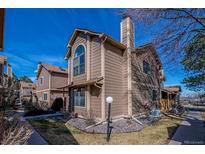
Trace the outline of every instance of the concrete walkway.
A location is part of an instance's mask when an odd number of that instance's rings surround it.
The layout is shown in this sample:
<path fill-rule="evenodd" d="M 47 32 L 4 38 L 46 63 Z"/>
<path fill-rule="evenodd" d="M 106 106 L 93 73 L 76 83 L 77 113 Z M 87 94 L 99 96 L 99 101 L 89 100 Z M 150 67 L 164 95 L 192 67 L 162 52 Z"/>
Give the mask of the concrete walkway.
<path fill-rule="evenodd" d="M 180 125 L 176 132 L 172 138 L 169 144 L 172 145 L 204 145 L 205 143 L 205 130 L 204 123 L 201 116 L 201 112 L 195 111 L 189 111 L 187 118 L 187 120 L 183 121 Z"/>
<path fill-rule="evenodd" d="M 32 129 L 33 133 L 29 139 L 28 140 L 27 144 L 30 145 L 48 145 L 48 143 L 44 140 L 45 139 L 41 137 L 40 134 L 38 134 L 36 130 L 30 125 L 28 121 L 26 121 L 24 117 L 23 118 L 22 116 L 20 121 L 23 123 L 27 123 L 25 124 L 29 127 L 28 128 Z"/>

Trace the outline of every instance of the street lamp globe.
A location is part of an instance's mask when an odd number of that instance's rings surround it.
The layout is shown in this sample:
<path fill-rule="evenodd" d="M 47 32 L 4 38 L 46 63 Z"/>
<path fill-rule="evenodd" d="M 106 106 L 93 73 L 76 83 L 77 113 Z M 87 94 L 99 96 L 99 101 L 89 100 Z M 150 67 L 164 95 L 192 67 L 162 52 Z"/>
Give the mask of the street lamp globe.
<path fill-rule="evenodd" d="M 112 104 L 113 100 L 114 99 L 110 96 L 109 95 L 106 99 L 106 101 L 108 104 Z"/>

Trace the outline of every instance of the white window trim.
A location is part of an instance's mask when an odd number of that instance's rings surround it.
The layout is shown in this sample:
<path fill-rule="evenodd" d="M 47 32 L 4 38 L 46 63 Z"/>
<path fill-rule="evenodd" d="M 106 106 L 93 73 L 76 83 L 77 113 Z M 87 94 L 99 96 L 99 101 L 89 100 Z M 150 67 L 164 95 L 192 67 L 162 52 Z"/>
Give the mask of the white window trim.
<path fill-rule="evenodd" d="M 72 76 L 73 78 L 78 77 L 82 75 L 85 75 L 87 71 L 87 67 L 86 69 L 87 63 L 87 59 L 86 61 L 87 57 L 86 59 L 87 55 L 87 49 L 85 44 L 83 43 L 79 43 L 74 49 L 73 55 L 72 58 Z M 74 76 L 74 67 L 73 62 L 75 57 L 74 57 L 76 50 L 81 44 L 84 48 L 85 50 L 85 70 L 83 74 L 79 74 Z"/>
<path fill-rule="evenodd" d="M 43 101 L 48 101 L 48 96 L 48 92 L 43 92 Z M 47 96 L 47 100 L 44 99 L 44 94 L 46 94 Z"/>
<path fill-rule="evenodd" d="M 44 76 L 41 76 L 40 79 L 40 86 L 43 86 L 44 84 Z M 42 78 L 42 82 L 41 84 L 41 80 Z"/>

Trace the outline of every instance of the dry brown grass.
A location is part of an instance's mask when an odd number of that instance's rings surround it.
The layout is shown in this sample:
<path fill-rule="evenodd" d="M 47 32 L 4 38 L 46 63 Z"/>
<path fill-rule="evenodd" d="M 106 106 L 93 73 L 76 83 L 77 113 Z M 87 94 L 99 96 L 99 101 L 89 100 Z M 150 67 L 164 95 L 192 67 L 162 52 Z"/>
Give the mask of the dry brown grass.
<path fill-rule="evenodd" d="M 131 144 L 135 145 L 138 144 L 167 144 L 171 136 L 172 136 L 176 129 L 178 125 L 181 121 L 179 120 L 167 118 L 162 118 L 161 120 L 154 124 L 138 132 L 126 133 L 117 134 L 113 134 L 112 133 L 110 143 L 106 142 L 106 134 L 92 134 L 86 133 L 75 128 L 69 125 L 65 126 L 63 122 L 59 121 L 52 120 L 48 120 L 30 121 L 30 122 L 48 142 L 48 143 L 53 144 L 87 144 L 91 145 L 96 144 L 102 145 L 103 144 L 126 144 L 124 145 Z"/>

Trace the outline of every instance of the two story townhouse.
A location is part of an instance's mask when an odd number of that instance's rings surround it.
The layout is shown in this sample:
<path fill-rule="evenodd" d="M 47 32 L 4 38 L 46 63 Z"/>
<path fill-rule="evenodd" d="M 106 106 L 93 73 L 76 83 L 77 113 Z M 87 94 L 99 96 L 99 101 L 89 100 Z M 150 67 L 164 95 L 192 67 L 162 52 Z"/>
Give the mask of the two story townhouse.
<path fill-rule="evenodd" d="M 34 83 L 30 83 L 21 81 L 20 84 L 20 101 L 23 102 L 27 102 L 32 101 L 30 102 L 34 101 L 33 97 L 35 92 L 36 87 Z"/>
<path fill-rule="evenodd" d="M 53 103 L 57 100 L 61 102 L 58 103 L 62 103 L 63 107 L 64 105 L 65 109 L 67 108 L 65 107 L 69 105 L 63 104 L 64 103 L 62 102 L 66 102 L 66 97 L 67 99 L 68 92 L 64 90 L 58 89 L 58 87 L 62 86 L 68 83 L 68 73 L 67 69 L 60 67 L 47 64 L 38 64 L 37 80 L 36 87 L 36 94 L 38 101 L 38 102 L 40 106 L 43 102 L 47 102 L 48 106 L 48 108 L 51 108 Z"/>
<path fill-rule="evenodd" d="M 68 62 L 68 69 L 70 73 L 68 75 L 68 85 L 63 87 L 68 89 L 69 100 L 68 103 L 70 112 L 78 113 L 78 115 L 89 118 L 90 117 L 101 120 L 105 120 L 107 116 L 107 104 L 105 100 L 107 96 L 112 96 L 114 100 L 112 104 L 111 114 L 113 118 L 124 117 L 130 117 L 147 112 L 159 105 L 160 95 L 160 74 L 162 69 L 162 65 L 153 44 L 149 44 L 136 48 L 135 45 L 134 23 L 130 17 L 126 16 L 121 20 L 121 41 L 119 42 L 104 33 L 95 32 L 84 29 L 75 29 L 67 45 L 68 49 L 65 58 Z"/>

